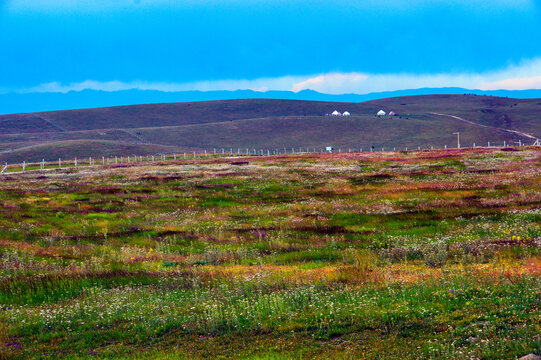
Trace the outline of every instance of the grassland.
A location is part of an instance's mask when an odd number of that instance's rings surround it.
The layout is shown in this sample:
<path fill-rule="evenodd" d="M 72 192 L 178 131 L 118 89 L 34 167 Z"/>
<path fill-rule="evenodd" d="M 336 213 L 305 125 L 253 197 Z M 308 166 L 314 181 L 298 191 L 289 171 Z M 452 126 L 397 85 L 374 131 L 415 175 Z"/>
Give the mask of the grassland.
<path fill-rule="evenodd" d="M 199 159 L 31 172 L 0 177 L 0 358 L 102 358 L 151 359 L 238 358 L 261 359 L 317 358 L 440 359 L 512 359 L 541 351 L 540 299 L 541 295 L 541 148 L 483 149 L 373 153 L 311 154 L 235 159 Z"/>
<path fill-rule="evenodd" d="M 505 130 L 521 131 L 541 138 L 541 124 L 538 120 L 540 105 L 539 99 L 512 99 L 483 96 L 455 95 L 432 95 L 393 98 L 357 103 L 344 103 L 286 100 L 256 99 L 139 105 L 8 115 L 0 115 L 0 162 L 14 162 L 46 160 L 54 161 L 59 154 L 65 154 L 70 158 L 80 155 L 98 157 L 110 155 L 115 151 L 117 156 L 156 154 L 167 148 L 188 151 L 227 147 L 240 148 L 274 149 L 284 147 L 325 147 L 366 149 L 371 146 L 402 149 L 416 147 L 441 147 L 455 145 L 454 132 L 460 132 L 464 146 L 510 143 L 521 141 L 531 145 L 534 140 Z M 352 113 L 351 117 L 333 117 L 323 116 L 336 109 Z M 381 109 L 398 113 L 392 118 L 375 118 L 376 112 Z M 448 116 L 433 114 L 441 113 L 465 118 L 474 123 L 467 123 Z"/>
<path fill-rule="evenodd" d="M 19 165 L 23 162 L 31 162 L 52 161 L 60 159 L 73 162 L 75 158 L 80 159 L 91 157 L 101 159 L 102 157 L 113 158 L 116 156 L 133 156 L 144 154 L 168 154 L 180 152 L 180 148 L 172 146 L 156 144 L 145 144 L 112 140 L 92 140 L 74 140 L 43 142 L 36 145 L 24 146 L 0 155 L 0 159 L 6 159 L 6 163 L 14 165 Z"/>

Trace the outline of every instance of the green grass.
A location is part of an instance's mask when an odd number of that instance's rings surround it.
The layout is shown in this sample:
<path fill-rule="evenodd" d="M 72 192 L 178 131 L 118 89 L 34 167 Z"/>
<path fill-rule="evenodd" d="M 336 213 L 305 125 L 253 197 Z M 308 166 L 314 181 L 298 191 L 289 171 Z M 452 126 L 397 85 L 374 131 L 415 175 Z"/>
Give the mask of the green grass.
<path fill-rule="evenodd" d="M 452 358 L 511 359 L 540 351 L 541 324 L 539 319 L 541 214 L 539 148 L 523 151 L 519 160 L 512 152 L 482 149 L 378 154 L 320 154 L 252 158 L 248 167 L 233 165 L 223 159 L 136 164 L 120 167 L 96 167 L 94 171 L 29 173 L 0 179 L 0 358 L 133 359 L 212 358 L 279 359 L 283 358 L 392 359 L 435 359 Z"/>
<path fill-rule="evenodd" d="M 327 341 L 346 335 L 350 336 L 367 331 L 379 331 L 381 335 L 392 334 L 404 339 L 430 338 L 431 342 L 413 351 L 418 356 L 473 356 L 496 359 L 504 352 L 510 356 L 519 355 L 524 351 L 539 351 L 536 328 L 530 317 L 539 311 L 540 279 L 525 278 L 517 282 L 504 282 L 497 285 L 460 278 L 450 278 L 415 286 L 400 285 L 382 288 L 349 289 L 313 286 L 275 291 L 250 283 L 239 283 L 207 289 L 176 290 L 173 286 L 126 287 L 110 290 L 94 287 L 88 289 L 88 296 L 58 307 L 38 311 L 21 309 L 19 315 L 12 320 L 20 341 L 27 346 L 31 341 L 50 342 L 54 339 L 61 339 L 59 350 L 80 353 L 89 349 L 98 351 L 113 338 L 129 346 L 156 345 L 156 341 L 163 341 L 171 334 L 182 337 L 196 335 L 218 337 L 230 334 L 240 336 L 272 333 L 276 336 L 286 336 L 293 331 L 301 336 L 311 334 L 313 341 Z M 512 341 L 500 341 L 500 336 Z M 27 319 L 23 325 L 18 319 Z M 476 346 L 469 346 L 471 342 L 477 342 Z M 108 299 L 106 304 L 98 299 Z"/>

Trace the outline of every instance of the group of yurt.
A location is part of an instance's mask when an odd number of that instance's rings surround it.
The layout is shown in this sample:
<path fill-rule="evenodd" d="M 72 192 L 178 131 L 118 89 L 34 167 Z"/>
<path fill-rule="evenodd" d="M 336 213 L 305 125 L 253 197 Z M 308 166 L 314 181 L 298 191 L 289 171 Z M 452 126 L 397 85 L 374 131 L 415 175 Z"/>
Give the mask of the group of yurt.
<path fill-rule="evenodd" d="M 385 111 L 381 109 L 377 112 L 376 117 L 383 117 L 387 115 Z M 390 113 L 388 114 L 391 119 L 395 114 L 395 112 L 391 111 L 392 112 L 388 112 Z"/>
<path fill-rule="evenodd" d="M 347 111 L 345 111 L 342 113 L 336 110 L 335 110 L 329 115 L 334 116 L 350 116 L 351 114 Z"/>
<path fill-rule="evenodd" d="M 348 116 L 352 115 L 349 113 L 351 112 L 345 111 L 342 113 L 337 110 L 335 110 L 330 114 L 326 114 L 326 116 Z M 387 115 L 387 113 L 383 110 L 382 109 L 377 112 L 376 117 L 383 117 Z M 388 115 L 389 116 L 391 117 L 395 115 L 395 112 L 391 111 L 390 111 Z"/>

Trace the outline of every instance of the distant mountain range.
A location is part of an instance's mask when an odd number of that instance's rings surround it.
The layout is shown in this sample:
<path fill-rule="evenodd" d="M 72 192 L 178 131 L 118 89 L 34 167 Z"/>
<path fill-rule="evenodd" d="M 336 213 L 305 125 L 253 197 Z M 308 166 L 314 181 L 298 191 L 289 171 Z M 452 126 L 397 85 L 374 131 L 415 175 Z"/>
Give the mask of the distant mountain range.
<path fill-rule="evenodd" d="M 541 98 L 541 89 L 523 90 L 496 90 L 488 91 L 457 88 L 423 88 L 419 89 L 402 90 L 364 94 L 344 94 L 336 95 L 320 93 L 312 90 L 304 90 L 296 93 L 289 91 L 273 91 L 261 92 L 249 90 L 223 91 L 194 91 L 168 92 L 149 90 L 100 91 L 94 90 L 72 91 L 65 93 L 14 93 L 0 94 L 0 114 L 10 114 L 75 109 L 104 107 L 124 105 L 183 102 L 243 99 L 278 99 L 347 102 L 361 102 L 386 98 L 419 95 L 448 94 L 473 94 L 524 99 Z"/>

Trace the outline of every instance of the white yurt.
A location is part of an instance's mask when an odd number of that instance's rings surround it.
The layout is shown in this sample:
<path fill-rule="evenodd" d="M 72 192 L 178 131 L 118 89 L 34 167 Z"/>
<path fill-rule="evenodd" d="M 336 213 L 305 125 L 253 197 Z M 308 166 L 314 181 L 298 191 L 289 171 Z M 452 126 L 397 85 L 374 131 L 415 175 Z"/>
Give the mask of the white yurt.
<path fill-rule="evenodd" d="M 395 114 L 394 110 L 393 112 L 392 110 L 390 113 L 389 111 L 389 116 L 394 116 Z"/>
<path fill-rule="evenodd" d="M 341 115 L 344 116 L 350 116 L 351 114 L 347 111 L 346 111 Z"/>
<path fill-rule="evenodd" d="M 378 118 L 380 116 L 385 116 L 386 114 L 386 112 L 382 110 L 378 111 L 377 114 Z"/>
<path fill-rule="evenodd" d="M 336 110 L 334 111 L 333 111 L 331 115 L 334 116 L 339 116 L 342 114 Z"/>

